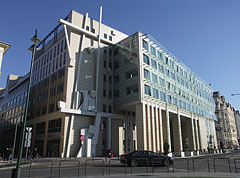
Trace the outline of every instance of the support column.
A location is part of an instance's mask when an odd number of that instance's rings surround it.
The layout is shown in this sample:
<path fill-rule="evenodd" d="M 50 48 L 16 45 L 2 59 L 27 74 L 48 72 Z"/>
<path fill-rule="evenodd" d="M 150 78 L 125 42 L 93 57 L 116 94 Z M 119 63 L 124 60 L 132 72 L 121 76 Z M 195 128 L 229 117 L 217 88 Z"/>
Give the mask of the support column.
<path fill-rule="evenodd" d="M 182 141 L 182 134 L 181 125 L 181 121 L 180 110 L 178 106 L 177 110 L 177 114 L 178 124 L 178 130 L 179 134 L 178 132 L 179 136 L 179 144 L 181 155 L 182 158 L 184 155 Z"/>
<path fill-rule="evenodd" d="M 162 118 L 162 114 L 161 107 L 159 107 L 159 130 L 160 134 L 159 132 L 160 136 L 160 149 L 162 154 L 164 151 L 163 146 L 164 142 L 163 137 L 163 127 Z"/>
<path fill-rule="evenodd" d="M 148 141 L 148 149 L 151 150 L 152 150 L 152 141 L 151 126 L 152 128 L 151 121 L 150 109 L 151 105 L 150 107 L 149 103 L 147 103 L 147 112 L 146 110 L 147 114 L 147 118 L 148 126 L 147 130 L 148 138 L 147 143 Z"/>
<path fill-rule="evenodd" d="M 199 139 L 199 149 L 202 150 L 202 143 L 201 132 L 200 123 L 200 119 L 198 116 L 197 124 Z"/>
<path fill-rule="evenodd" d="M 159 112 L 159 108 L 156 104 L 155 110 L 156 116 L 155 121 L 156 119 L 156 152 L 160 152 L 160 125 L 159 120 L 160 122 Z"/>
<path fill-rule="evenodd" d="M 193 150 L 196 150 L 195 138 L 194 125 L 194 119 L 192 114 L 191 116 L 191 120 L 192 134 L 192 138 Z"/>
<path fill-rule="evenodd" d="M 196 136 L 196 146 L 197 154 L 199 154 L 199 140 L 198 129 L 197 122 L 197 118 L 195 118 L 195 122 Z"/>
<path fill-rule="evenodd" d="M 147 123 L 146 104 L 144 101 L 143 104 L 141 106 L 143 113 L 142 111 L 142 115 L 139 116 L 140 118 L 137 117 L 138 122 L 141 122 L 142 119 L 143 124 L 141 129 L 138 125 L 137 130 L 137 134 L 138 132 L 137 138 L 139 139 L 141 138 L 140 135 L 142 136 L 142 145 L 140 141 L 138 141 L 138 149 L 142 147 L 143 147 L 144 150 L 147 150 L 148 148 L 148 134 L 147 130 L 148 132 Z M 138 115 L 138 112 L 136 112 L 136 115 Z M 141 130 L 142 128 L 142 132 Z"/>
<path fill-rule="evenodd" d="M 156 152 L 156 128 L 155 130 L 156 126 L 155 128 L 156 113 L 154 108 L 156 108 L 152 103 L 151 106 L 151 113 L 152 127 L 152 151 Z"/>
<path fill-rule="evenodd" d="M 170 120 L 169 116 L 168 105 L 166 101 L 166 117 L 167 131 L 167 136 L 169 147 L 169 152 L 172 152 L 171 147 L 171 136 L 170 133 L 171 135 L 170 130 Z"/>

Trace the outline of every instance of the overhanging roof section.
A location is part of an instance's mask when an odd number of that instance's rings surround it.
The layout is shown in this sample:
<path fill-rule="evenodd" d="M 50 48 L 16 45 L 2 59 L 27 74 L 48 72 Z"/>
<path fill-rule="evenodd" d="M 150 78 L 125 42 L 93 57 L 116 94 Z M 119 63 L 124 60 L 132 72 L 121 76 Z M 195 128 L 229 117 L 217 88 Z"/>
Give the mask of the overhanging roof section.
<path fill-rule="evenodd" d="M 3 54 L 9 49 L 11 45 L 2 41 L 0 41 L 0 48 L 3 48 L 4 50 Z"/>

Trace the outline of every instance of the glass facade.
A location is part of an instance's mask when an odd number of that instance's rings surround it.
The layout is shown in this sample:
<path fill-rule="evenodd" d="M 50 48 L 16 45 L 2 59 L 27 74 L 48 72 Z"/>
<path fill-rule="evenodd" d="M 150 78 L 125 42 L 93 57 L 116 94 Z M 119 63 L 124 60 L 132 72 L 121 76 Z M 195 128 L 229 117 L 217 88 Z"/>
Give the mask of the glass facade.
<path fill-rule="evenodd" d="M 142 47 L 143 49 L 141 55 L 142 55 L 144 76 L 147 80 L 144 81 L 144 91 L 145 95 L 151 96 L 153 97 L 177 106 L 200 115 L 210 118 L 215 119 L 214 111 L 215 109 L 215 105 L 212 96 L 212 90 L 207 83 L 202 80 L 193 72 L 181 62 L 172 54 L 164 47 L 158 42 L 154 38 L 147 34 L 142 41 Z"/>
<path fill-rule="evenodd" d="M 114 98 L 114 102 L 115 104 L 119 104 L 131 101 L 137 100 L 138 98 L 138 77 L 139 73 L 138 62 L 138 44 L 137 40 L 138 38 L 137 34 L 135 34 L 123 40 L 114 46 L 114 54 L 113 63 L 114 67 L 113 74 L 113 81 L 114 87 L 113 85 L 114 90 L 113 92 Z M 151 74 L 146 71 L 146 76 L 150 81 L 150 75 Z M 149 63 L 149 59 L 146 58 L 146 62 Z"/>

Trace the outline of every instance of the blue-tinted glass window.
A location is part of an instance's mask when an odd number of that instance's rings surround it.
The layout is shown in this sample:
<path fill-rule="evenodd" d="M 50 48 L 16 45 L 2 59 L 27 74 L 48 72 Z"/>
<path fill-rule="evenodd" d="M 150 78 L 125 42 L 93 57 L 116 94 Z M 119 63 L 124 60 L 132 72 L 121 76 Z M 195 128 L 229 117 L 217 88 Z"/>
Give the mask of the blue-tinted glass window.
<path fill-rule="evenodd" d="M 147 95 L 151 96 L 151 87 L 147 85 L 144 85 L 145 93 Z"/>
<path fill-rule="evenodd" d="M 163 65 L 159 64 L 158 65 L 158 70 L 163 73 L 164 71 Z"/>
<path fill-rule="evenodd" d="M 165 59 L 166 61 L 165 62 L 168 66 L 169 62 L 167 57 L 166 56 Z"/>
<path fill-rule="evenodd" d="M 173 104 L 176 105 L 177 105 L 177 100 L 174 96 L 173 98 Z"/>
<path fill-rule="evenodd" d="M 158 76 L 153 73 L 152 74 L 152 82 L 156 84 L 158 84 Z"/>
<path fill-rule="evenodd" d="M 169 78 L 169 70 L 167 68 L 166 73 L 166 74 Z"/>
<path fill-rule="evenodd" d="M 157 64 L 155 60 L 151 59 L 151 64 L 153 68 L 157 70 Z"/>
<path fill-rule="evenodd" d="M 164 79 L 160 77 L 159 80 L 160 85 L 163 87 L 165 86 L 164 81 Z"/>
<path fill-rule="evenodd" d="M 186 102 L 183 102 L 183 108 L 186 109 Z"/>
<path fill-rule="evenodd" d="M 144 78 L 147 78 L 145 79 L 150 80 L 150 72 L 148 70 L 144 69 Z"/>
<path fill-rule="evenodd" d="M 168 95 L 168 103 L 172 103 L 172 99 L 171 95 Z"/>
<path fill-rule="evenodd" d="M 162 60 L 161 56 L 161 52 L 159 51 L 157 52 L 158 56 L 157 55 L 158 59 Z"/>
<path fill-rule="evenodd" d="M 171 72 L 171 77 L 174 81 L 175 79 L 175 73 L 173 72 Z"/>
<path fill-rule="evenodd" d="M 160 98 L 162 101 L 166 101 L 166 96 L 164 92 L 160 91 Z"/>
<path fill-rule="evenodd" d="M 148 43 L 144 40 L 142 40 L 143 44 L 142 42 L 143 48 L 144 48 L 148 51 L 149 50 Z"/>
<path fill-rule="evenodd" d="M 157 98 L 158 100 L 159 98 L 159 94 L 157 89 L 153 88 L 153 97 Z"/>
<path fill-rule="evenodd" d="M 183 108 L 182 107 L 182 102 L 183 101 L 179 100 L 179 107 Z"/>
<path fill-rule="evenodd" d="M 155 57 L 156 55 L 156 48 L 152 46 L 151 47 L 151 52 Z"/>
<path fill-rule="evenodd" d="M 147 55 L 143 54 L 143 59 L 144 63 L 148 64 L 149 66 L 150 64 L 149 57 Z"/>

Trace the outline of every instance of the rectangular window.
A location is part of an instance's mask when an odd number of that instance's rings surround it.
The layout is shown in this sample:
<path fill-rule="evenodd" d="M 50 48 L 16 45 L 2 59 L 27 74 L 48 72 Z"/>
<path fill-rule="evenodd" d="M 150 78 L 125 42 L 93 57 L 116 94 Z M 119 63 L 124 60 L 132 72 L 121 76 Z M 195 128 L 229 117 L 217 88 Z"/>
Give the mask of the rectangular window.
<path fill-rule="evenodd" d="M 172 103 L 172 99 L 171 95 L 168 95 L 168 103 Z"/>
<path fill-rule="evenodd" d="M 107 35 L 108 34 L 104 33 L 104 38 L 107 39 Z"/>
<path fill-rule="evenodd" d="M 112 36 L 109 36 L 109 40 L 112 41 Z"/>
<path fill-rule="evenodd" d="M 103 112 L 106 112 L 106 105 L 103 105 Z"/>
<path fill-rule="evenodd" d="M 148 64 L 149 66 L 150 64 L 149 57 L 147 55 L 143 54 L 143 59 L 144 63 Z"/>
<path fill-rule="evenodd" d="M 127 96 L 128 95 L 138 92 L 138 85 L 131 85 L 133 86 L 126 87 L 125 89 L 126 91 Z"/>
<path fill-rule="evenodd" d="M 62 63 L 62 55 L 60 55 L 60 61 L 59 66 L 61 69 Z"/>
<path fill-rule="evenodd" d="M 119 75 L 115 76 L 114 77 L 114 83 L 119 83 Z"/>
<path fill-rule="evenodd" d="M 54 59 L 56 55 L 56 45 L 54 48 Z"/>
<path fill-rule="evenodd" d="M 152 73 L 152 82 L 156 84 L 158 84 L 158 76 L 156 74 Z"/>
<path fill-rule="evenodd" d="M 115 90 L 114 93 L 114 97 L 118 98 L 119 96 L 119 90 Z"/>
<path fill-rule="evenodd" d="M 151 64 L 154 69 L 157 70 L 157 64 L 155 60 L 151 59 Z"/>
<path fill-rule="evenodd" d="M 66 52 L 64 52 L 63 65 L 65 65 L 66 61 Z"/>
<path fill-rule="evenodd" d="M 158 70 L 163 73 L 164 73 L 164 70 L 163 65 L 159 64 L 158 65 Z"/>
<path fill-rule="evenodd" d="M 61 130 L 61 118 L 59 119 L 52 120 L 48 122 L 48 133 L 56 132 L 60 132 Z"/>
<path fill-rule="evenodd" d="M 109 83 L 111 86 L 112 82 L 112 78 L 113 77 L 109 76 Z"/>
<path fill-rule="evenodd" d="M 119 67 L 119 61 L 115 61 L 117 62 L 114 62 L 113 67 L 114 69 L 118 69 Z"/>
<path fill-rule="evenodd" d="M 159 94 L 157 89 L 153 88 L 153 97 L 157 98 L 158 100 L 159 98 Z"/>
<path fill-rule="evenodd" d="M 150 77 L 150 72 L 148 70 L 144 69 L 144 78 L 148 79 L 146 80 L 151 80 Z"/>
<path fill-rule="evenodd" d="M 63 49 L 63 45 L 64 41 L 62 39 L 61 44 L 61 50 L 60 50 L 62 53 Z"/>
<path fill-rule="evenodd" d="M 164 92 L 160 91 L 160 98 L 162 101 L 166 101 L 166 96 Z"/>
<path fill-rule="evenodd" d="M 147 85 L 144 85 L 145 93 L 147 95 L 151 96 L 151 87 Z"/>
<path fill-rule="evenodd" d="M 91 32 L 94 33 L 95 33 L 95 29 L 93 28 L 91 28 Z"/>
<path fill-rule="evenodd" d="M 158 56 L 157 55 L 158 59 L 162 60 L 161 56 L 161 52 L 159 51 L 157 52 Z"/>
<path fill-rule="evenodd" d="M 142 40 L 142 42 L 143 48 L 147 50 L 148 51 L 149 50 L 148 43 L 144 40 Z"/>
<path fill-rule="evenodd" d="M 138 77 L 138 73 L 137 69 L 132 69 L 134 70 L 128 71 L 124 74 L 126 74 L 126 77 L 127 79 L 136 77 L 137 75 Z"/>
<path fill-rule="evenodd" d="M 155 57 L 156 55 L 156 48 L 152 46 L 151 47 L 151 52 Z"/>
<path fill-rule="evenodd" d="M 160 77 L 159 78 L 159 82 L 162 87 L 164 87 L 165 86 L 164 79 Z"/>
<path fill-rule="evenodd" d="M 57 56 L 56 65 L 56 71 L 58 68 L 58 58 Z"/>

